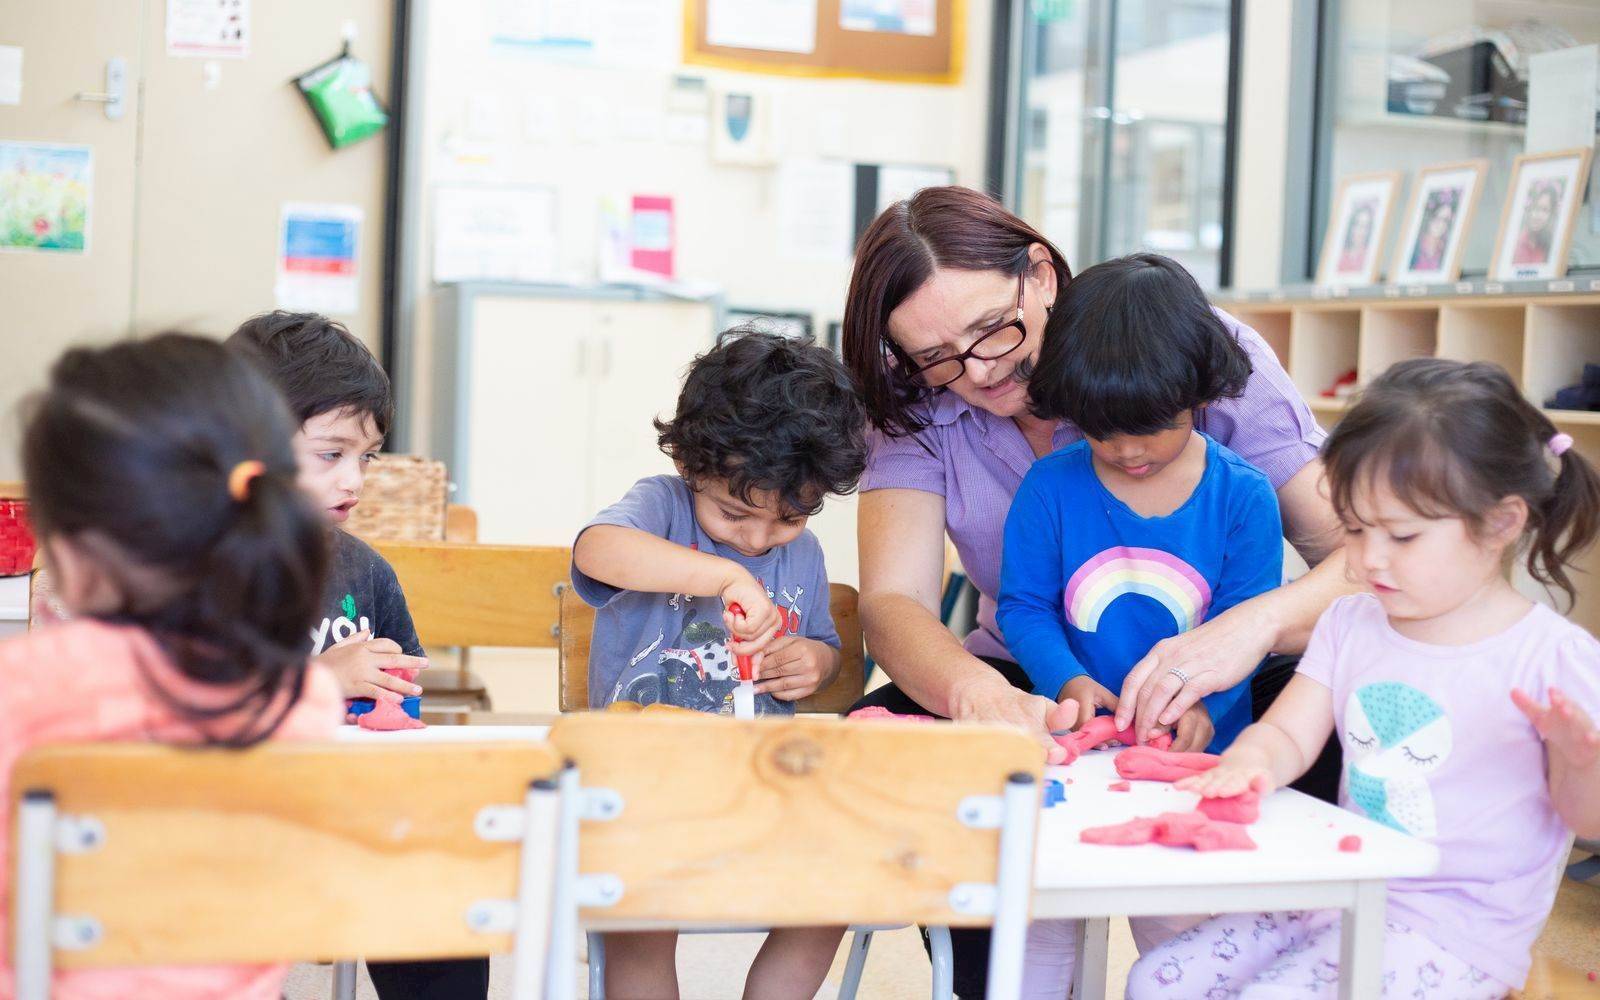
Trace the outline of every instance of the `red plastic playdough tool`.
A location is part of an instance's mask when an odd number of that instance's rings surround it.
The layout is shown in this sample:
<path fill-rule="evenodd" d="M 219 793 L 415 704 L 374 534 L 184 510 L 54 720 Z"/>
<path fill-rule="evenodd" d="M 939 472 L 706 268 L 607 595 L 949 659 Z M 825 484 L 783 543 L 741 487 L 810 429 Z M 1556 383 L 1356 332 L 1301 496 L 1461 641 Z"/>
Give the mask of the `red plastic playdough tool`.
<path fill-rule="evenodd" d="M 736 664 L 740 681 L 734 692 L 734 717 L 740 719 L 754 719 L 753 661 L 751 655 L 741 654 L 736 656 Z M 731 603 L 728 607 L 729 612 L 736 618 L 745 618 L 745 612 L 739 603 Z"/>

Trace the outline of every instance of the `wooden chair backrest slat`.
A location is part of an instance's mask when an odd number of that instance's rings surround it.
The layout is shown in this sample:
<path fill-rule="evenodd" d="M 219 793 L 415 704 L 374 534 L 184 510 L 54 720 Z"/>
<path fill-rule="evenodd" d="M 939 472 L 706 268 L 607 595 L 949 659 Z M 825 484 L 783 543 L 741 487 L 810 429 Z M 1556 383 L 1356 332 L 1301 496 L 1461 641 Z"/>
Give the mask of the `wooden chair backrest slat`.
<path fill-rule="evenodd" d="M 104 843 L 92 851 L 56 856 L 55 912 L 95 917 L 105 933 L 96 947 L 53 953 L 57 969 L 137 964 L 246 963 L 367 957 L 388 959 L 480 955 L 511 950 L 510 934 L 476 934 L 466 924 L 467 909 L 481 900 L 516 900 L 521 843 L 485 841 L 473 829 L 478 810 L 490 805 L 522 805 L 531 781 L 557 776 L 563 762 L 548 743 L 488 743 L 387 746 L 275 743 L 243 751 L 128 744 L 44 747 L 26 753 L 13 771 L 14 802 L 31 789 L 52 793 L 59 815 L 92 816 L 104 825 Z"/>
<path fill-rule="evenodd" d="M 569 548 L 440 542 L 393 542 L 380 540 L 371 543 L 395 571 L 424 647 L 555 647 L 560 593 L 569 577 L 571 553 Z"/>
<path fill-rule="evenodd" d="M 959 883 L 996 883 L 1001 831 L 971 828 L 958 818 L 958 806 L 970 795 L 1001 797 L 1012 774 L 1042 774 L 1042 753 L 1024 733 L 998 726 L 805 718 L 743 722 L 701 715 L 649 713 L 580 713 L 561 718 L 550 740 L 577 765 L 583 786 L 611 789 L 623 799 L 618 816 L 581 824 L 579 873 L 615 875 L 623 884 L 616 904 L 582 912 L 590 928 L 668 926 L 802 926 L 850 923 L 973 926 L 989 921 L 951 908 L 950 890 Z"/>
<path fill-rule="evenodd" d="M 830 609 L 841 643 L 841 662 L 839 674 L 830 685 L 799 702 L 796 709 L 799 713 L 843 714 L 863 695 L 865 655 L 856 589 L 845 584 L 831 583 L 830 588 Z M 560 641 L 559 646 L 560 710 L 565 712 L 589 708 L 588 670 L 596 612 L 569 588 L 560 598 Z"/>

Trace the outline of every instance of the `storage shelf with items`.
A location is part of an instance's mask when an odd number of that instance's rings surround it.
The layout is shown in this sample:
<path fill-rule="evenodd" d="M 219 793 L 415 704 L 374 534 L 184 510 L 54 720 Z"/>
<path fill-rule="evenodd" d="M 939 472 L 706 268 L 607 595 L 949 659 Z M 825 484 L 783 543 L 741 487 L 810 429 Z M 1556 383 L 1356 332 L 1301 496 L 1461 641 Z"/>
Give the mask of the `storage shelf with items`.
<path fill-rule="evenodd" d="M 1428 356 L 1495 363 L 1506 369 L 1530 400 L 1542 408 L 1588 460 L 1600 465 L 1600 294 L 1456 295 L 1396 297 L 1381 287 L 1368 296 L 1294 298 L 1273 293 L 1271 301 L 1218 298 L 1217 306 L 1258 331 L 1272 345 L 1294 383 L 1325 428 L 1335 425 L 1363 387 L 1392 364 L 1413 357 Z M 1578 597 L 1569 617 L 1595 633 L 1600 631 L 1600 552 L 1597 548 L 1578 559 Z M 1521 570 L 1514 575 L 1519 587 L 1532 596 L 1563 608 Z M 1353 371 L 1357 374 L 1350 391 L 1340 391 L 1337 385 Z M 1592 390 L 1585 385 L 1585 368 L 1594 365 Z M 1546 405 L 1562 391 L 1561 406 Z"/>

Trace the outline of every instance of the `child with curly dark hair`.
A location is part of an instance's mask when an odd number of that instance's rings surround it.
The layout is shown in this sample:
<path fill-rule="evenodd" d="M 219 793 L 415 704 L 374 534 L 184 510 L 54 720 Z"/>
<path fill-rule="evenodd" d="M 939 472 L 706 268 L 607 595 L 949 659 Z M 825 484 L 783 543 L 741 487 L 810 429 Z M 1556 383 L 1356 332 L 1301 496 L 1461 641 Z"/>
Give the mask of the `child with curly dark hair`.
<path fill-rule="evenodd" d="M 829 494 L 850 494 L 865 467 L 865 411 L 845 370 L 833 353 L 810 341 L 734 329 L 691 365 L 672 420 L 655 422 L 661 447 L 675 462 L 679 474 L 644 478 L 580 532 L 573 549 L 572 581 L 577 594 L 598 610 L 590 654 L 589 699 L 592 708 L 618 701 L 668 704 L 714 713 L 732 713 L 738 655 L 754 657 L 757 714 L 793 714 L 795 702 L 827 685 L 839 671 L 839 643 L 829 606 L 829 583 L 819 542 L 804 526 Z M 843 928 L 781 928 L 770 933 L 748 976 L 746 996 L 811 998 L 822 985 Z M 676 996 L 675 931 L 607 935 L 607 993 L 616 996 Z"/>

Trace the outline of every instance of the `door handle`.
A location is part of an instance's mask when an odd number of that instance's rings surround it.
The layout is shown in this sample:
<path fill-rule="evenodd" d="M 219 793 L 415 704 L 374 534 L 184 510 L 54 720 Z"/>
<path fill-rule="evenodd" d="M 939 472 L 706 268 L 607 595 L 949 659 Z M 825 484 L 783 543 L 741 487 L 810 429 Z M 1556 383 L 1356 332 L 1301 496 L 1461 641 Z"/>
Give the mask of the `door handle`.
<path fill-rule="evenodd" d="M 112 57 L 106 64 L 105 88 L 103 92 L 79 92 L 74 95 L 74 100 L 89 103 L 98 103 L 104 105 L 105 118 L 112 120 L 119 120 L 124 116 L 125 108 L 126 76 L 126 60 L 121 57 Z"/>

